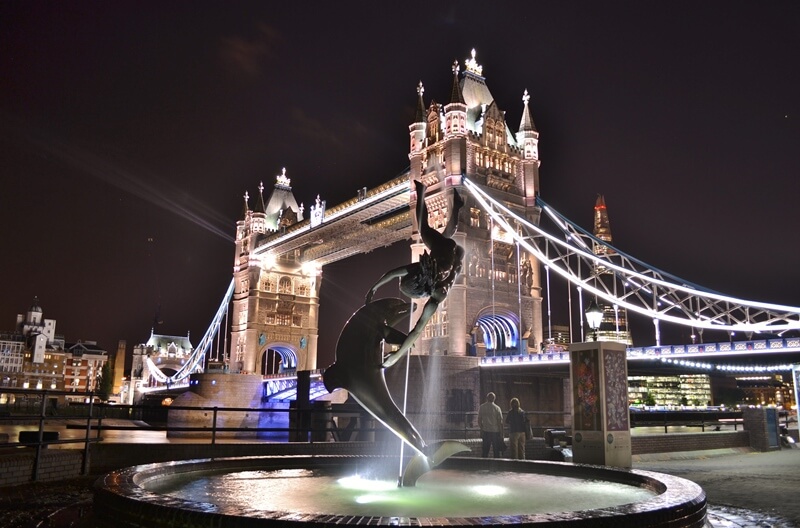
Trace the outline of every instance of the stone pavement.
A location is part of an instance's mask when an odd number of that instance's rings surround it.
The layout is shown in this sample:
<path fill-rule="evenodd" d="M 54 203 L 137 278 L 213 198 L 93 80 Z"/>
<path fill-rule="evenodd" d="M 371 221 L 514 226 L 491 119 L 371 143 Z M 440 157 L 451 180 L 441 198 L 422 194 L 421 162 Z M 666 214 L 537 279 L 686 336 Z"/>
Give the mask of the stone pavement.
<path fill-rule="evenodd" d="M 709 519 L 713 528 L 791 528 L 800 527 L 800 504 L 796 494 L 800 486 L 800 449 L 786 449 L 762 453 L 743 448 L 676 453 L 668 453 L 634 456 L 633 468 L 665 473 L 688 479 L 697 483 L 705 490 L 709 505 Z"/>
<path fill-rule="evenodd" d="M 800 448 L 761 453 L 741 448 L 634 456 L 633 468 L 671 474 L 697 482 L 707 493 L 709 505 L 709 520 L 711 528 L 800 528 L 800 504 L 795 493 L 800 487 Z M 87 518 L 92 498 L 91 486 L 97 476 L 89 476 L 60 482 L 34 483 L 8 488 L 0 488 L 0 528 L 91 528 Z"/>

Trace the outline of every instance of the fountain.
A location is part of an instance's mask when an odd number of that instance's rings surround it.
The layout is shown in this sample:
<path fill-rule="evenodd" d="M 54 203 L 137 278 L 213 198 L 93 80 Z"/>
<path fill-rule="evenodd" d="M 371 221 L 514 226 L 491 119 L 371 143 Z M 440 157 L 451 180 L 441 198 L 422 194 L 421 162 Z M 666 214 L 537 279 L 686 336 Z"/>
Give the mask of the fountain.
<path fill-rule="evenodd" d="M 397 487 L 392 474 L 379 468 L 397 468 L 397 458 L 368 456 L 303 456 L 299 455 L 211 459 L 144 465 L 109 473 L 95 484 L 94 521 L 98 527 L 137 526 L 155 528 L 179 526 L 252 527 L 283 526 L 292 521 L 310 526 L 357 525 L 391 526 L 404 525 L 489 526 L 510 524 L 541 527 L 548 526 L 683 527 L 700 528 L 705 525 L 706 501 L 703 489 L 688 480 L 651 472 L 549 462 L 453 457 L 420 478 L 415 487 Z"/>
<path fill-rule="evenodd" d="M 298 455 L 204 459 L 137 466 L 109 473 L 95 483 L 94 522 L 99 527 L 247 527 L 282 526 L 292 523 L 314 526 L 366 525 L 381 526 L 413 525 L 480 526 L 503 525 L 577 527 L 612 526 L 619 528 L 638 527 L 702 528 L 706 523 L 706 500 L 704 490 L 688 480 L 650 472 L 554 462 L 456 457 L 451 455 L 470 448 L 451 441 L 429 446 L 393 402 L 384 380 L 384 369 L 395 364 L 411 347 L 455 280 L 464 251 L 450 239 L 435 232 L 422 237 L 431 252 L 425 261 L 389 271 L 371 290 L 364 305 L 348 320 L 337 343 L 336 362 L 324 372 L 327 390 L 345 389 L 372 415 L 413 450 L 414 456 L 408 461 L 404 456 Z M 399 299 L 372 299 L 375 289 L 387 280 L 400 277 L 407 281 L 409 297 L 429 296 L 419 321 L 407 335 L 393 327 L 408 313 L 408 303 Z M 416 209 L 421 231 L 428 225 L 423 199 Z M 397 481 L 395 471 L 402 459 L 407 470 Z M 424 186 L 417 184 L 418 197 L 424 196 Z"/>

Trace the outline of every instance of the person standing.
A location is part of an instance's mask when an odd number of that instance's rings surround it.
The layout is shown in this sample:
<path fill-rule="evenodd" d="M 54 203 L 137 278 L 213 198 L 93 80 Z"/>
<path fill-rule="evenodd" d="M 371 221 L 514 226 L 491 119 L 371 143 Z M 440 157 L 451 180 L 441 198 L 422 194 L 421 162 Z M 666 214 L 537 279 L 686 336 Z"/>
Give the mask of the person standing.
<path fill-rule="evenodd" d="M 489 392 L 486 397 L 486 402 L 479 407 L 478 416 L 478 424 L 481 432 L 482 444 L 482 457 L 487 458 L 490 448 L 493 450 L 493 457 L 499 458 L 504 450 L 503 431 L 503 418 L 502 411 L 499 406 L 495 404 L 496 395 L 493 392 Z"/>
<path fill-rule="evenodd" d="M 510 399 L 510 408 L 507 415 L 507 421 L 509 428 L 509 439 L 511 450 L 511 458 L 525 460 L 525 453 L 526 433 L 528 428 L 528 424 L 525 411 L 520 408 L 520 401 L 516 398 Z"/>

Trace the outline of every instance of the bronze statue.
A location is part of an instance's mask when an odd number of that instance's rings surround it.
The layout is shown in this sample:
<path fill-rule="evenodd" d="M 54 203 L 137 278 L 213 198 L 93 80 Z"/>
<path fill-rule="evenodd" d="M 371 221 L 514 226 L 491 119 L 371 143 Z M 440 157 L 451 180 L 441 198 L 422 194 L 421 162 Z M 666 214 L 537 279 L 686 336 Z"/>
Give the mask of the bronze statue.
<path fill-rule="evenodd" d="M 417 197 L 416 215 L 422 240 L 430 252 L 425 251 L 418 262 L 396 268 L 383 275 L 367 294 L 365 303 L 345 324 L 336 346 L 336 361 L 322 373 L 326 390 L 345 389 L 369 413 L 418 453 L 406 467 L 398 485 L 413 486 L 419 476 L 455 453 L 470 450 L 458 442 L 446 441 L 432 453 L 416 429 L 394 403 L 385 381 L 384 369 L 393 365 L 411 349 L 440 304 L 446 297 L 462 267 L 464 250 L 450 238 L 455 231 L 458 221 L 458 213 L 464 202 L 455 192 L 453 210 L 443 234 L 430 226 L 425 198 L 425 185 L 418 181 L 414 181 Z M 401 292 L 413 298 L 428 297 L 421 316 L 408 335 L 393 327 L 409 315 L 410 304 L 398 298 L 372 299 L 376 290 L 394 278 L 401 278 Z M 397 351 L 384 353 L 385 344 L 399 346 Z"/>
<path fill-rule="evenodd" d="M 396 298 L 382 298 L 364 306 L 354 313 L 343 328 L 336 346 L 336 361 L 323 372 L 323 381 L 327 390 L 331 392 L 340 388 L 347 390 L 354 399 L 373 416 L 419 453 L 424 455 L 425 443 L 419 433 L 396 406 L 387 387 L 384 375 L 382 340 L 389 344 L 399 345 L 406 339 L 407 335 L 392 327 L 407 316 L 409 307 L 407 302 Z"/>
<path fill-rule="evenodd" d="M 460 195 L 454 191 L 453 208 L 444 231 L 441 233 L 429 225 L 425 194 L 426 186 L 416 179 L 414 183 L 417 196 L 416 213 L 420 237 L 429 251 L 423 252 L 419 261 L 388 271 L 374 284 L 366 296 L 365 303 L 369 304 L 378 288 L 396 278 L 400 278 L 400 291 L 411 298 L 429 297 L 419 319 L 398 350 L 383 362 L 383 367 L 389 367 L 394 364 L 408 352 L 422 333 L 426 325 L 448 293 L 463 266 L 464 250 L 451 237 L 457 228 L 459 212 L 464 203 Z"/>

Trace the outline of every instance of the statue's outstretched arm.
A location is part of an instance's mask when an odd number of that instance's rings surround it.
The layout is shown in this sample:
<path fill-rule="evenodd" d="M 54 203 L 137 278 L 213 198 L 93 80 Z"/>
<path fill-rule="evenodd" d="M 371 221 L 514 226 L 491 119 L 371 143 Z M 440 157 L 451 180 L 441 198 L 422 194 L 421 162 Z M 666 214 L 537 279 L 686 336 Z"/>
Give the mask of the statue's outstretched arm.
<path fill-rule="evenodd" d="M 398 350 L 390 355 L 383 363 L 383 368 L 389 368 L 402 358 L 414 345 L 416 341 L 421 335 L 427 323 L 436 311 L 440 301 L 432 297 L 429 298 L 424 307 L 421 315 L 414 327 L 409 333 Z"/>
<path fill-rule="evenodd" d="M 384 340 L 387 344 L 394 345 L 400 345 L 404 342 L 407 337 L 407 334 L 389 326 L 386 327 Z"/>
<path fill-rule="evenodd" d="M 380 287 L 394 279 L 402 277 L 408 274 L 409 270 L 409 266 L 402 266 L 387 272 L 371 287 L 366 296 L 365 300 L 365 304 L 370 304 L 375 293 Z"/>

